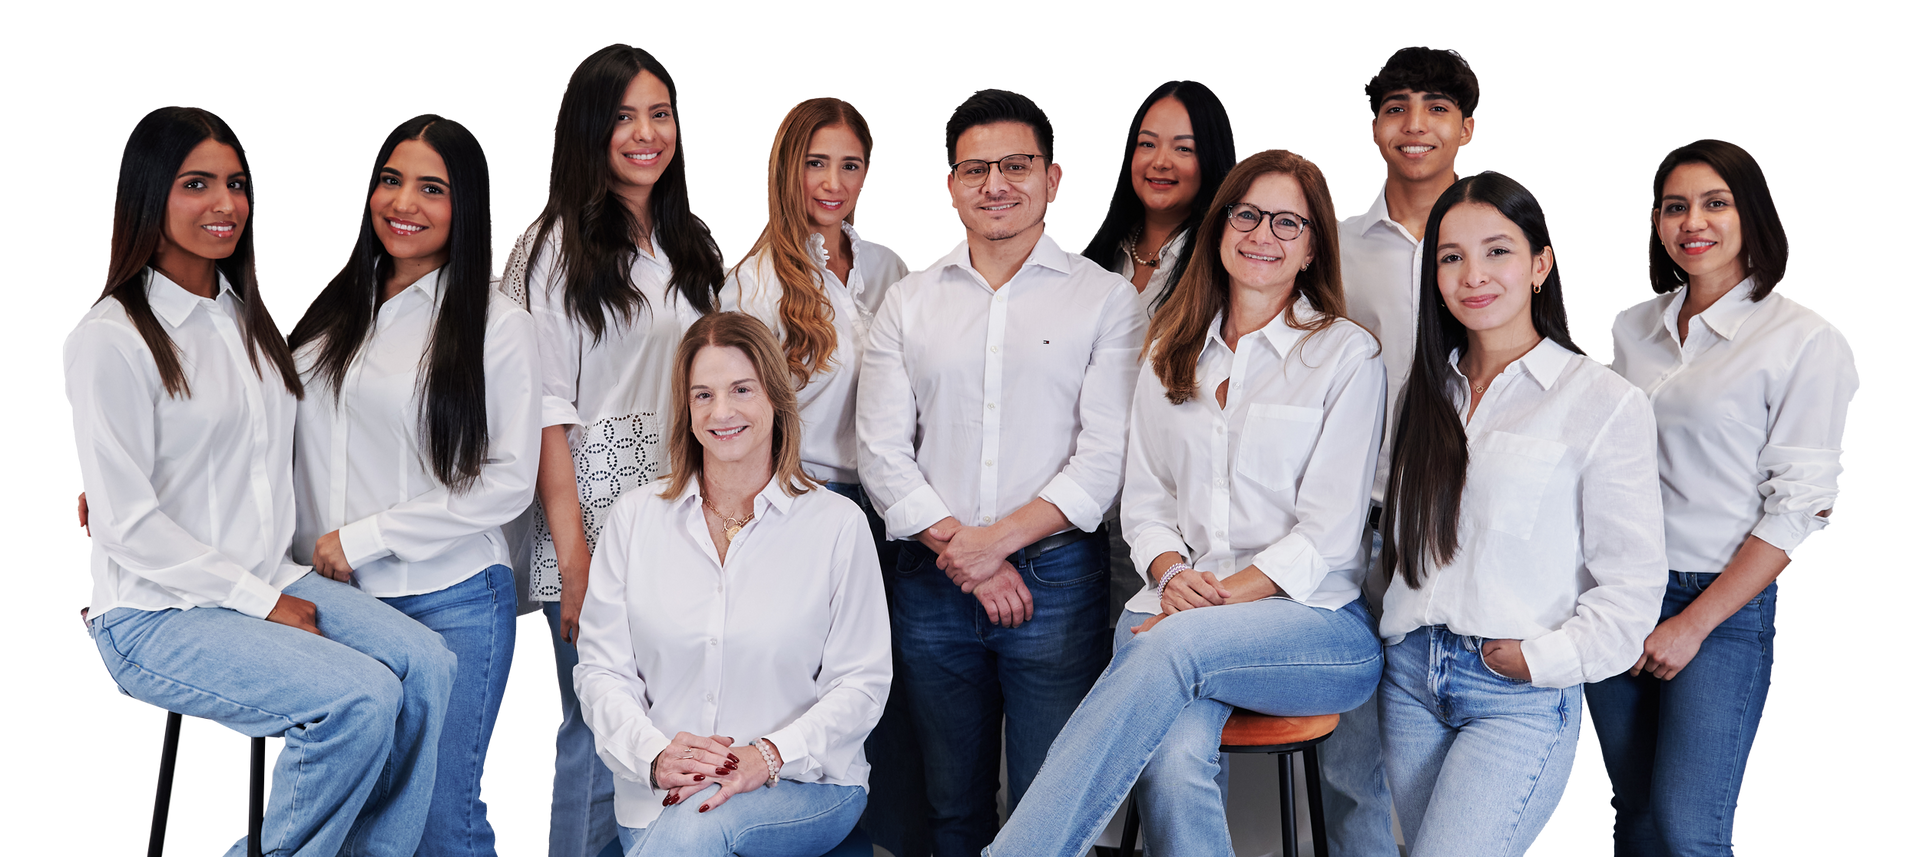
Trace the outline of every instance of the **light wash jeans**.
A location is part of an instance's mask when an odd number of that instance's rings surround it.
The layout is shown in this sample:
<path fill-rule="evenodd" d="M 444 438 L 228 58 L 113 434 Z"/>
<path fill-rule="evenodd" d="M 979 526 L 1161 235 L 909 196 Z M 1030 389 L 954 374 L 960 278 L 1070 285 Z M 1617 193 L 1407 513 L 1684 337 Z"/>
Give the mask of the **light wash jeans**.
<path fill-rule="evenodd" d="M 1441 625 L 1416 629 L 1397 644 L 1386 647 L 1387 671 L 1379 692 L 1388 779 L 1412 857 L 1496 857 L 1523 854 L 1544 827 L 1562 795 L 1573 764 L 1581 722 L 1581 687 L 1542 688 L 1492 672 L 1480 655 L 1481 638 L 1456 635 Z"/>
<path fill-rule="evenodd" d="M 619 828 L 615 820 L 613 775 L 596 753 L 593 736 L 584 722 L 573 682 L 573 671 L 578 662 L 577 647 L 562 640 L 560 626 L 561 605 L 558 601 L 542 603 L 542 610 L 549 627 L 556 662 L 562 718 L 556 739 L 555 771 L 551 801 L 549 857 L 618 857 L 624 850 L 619 843 Z"/>
<path fill-rule="evenodd" d="M 282 590 L 316 605 L 321 636 L 219 607 L 144 611 L 121 607 L 91 619 L 91 633 L 110 674 L 127 695 L 170 711 L 213 720 L 251 737 L 284 736 L 285 746 L 275 763 L 262 826 L 263 853 L 301 857 L 406 857 L 419 845 L 433 792 L 441 731 L 455 672 L 455 658 L 438 635 L 356 588 L 310 573 Z M 244 836 L 227 853 L 236 857 L 247 853 Z"/>
<path fill-rule="evenodd" d="M 1077 856 L 1086 850 L 1150 763 L 1178 764 L 1191 769 L 1181 780 L 1200 786 L 1181 799 L 1201 801 L 1176 812 L 1155 811 L 1142 822 L 1160 844 L 1159 854 L 1231 855 L 1231 842 L 1217 788 L 1190 751 L 1203 734 L 1216 754 L 1220 730 L 1234 706 L 1285 717 L 1345 712 L 1362 702 L 1380 680 L 1381 654 L 1371 617 L 1357 600 L 1338 610 L 1321 610 L 1288 599 L 1272 598 L 1250 603 L 1202 608 L 1175 614 L 1125 645 L 1058 737 L 1025 799 L 984 854 Z M 1164 751 L 1188 755 L 1177 762 L 1155 758 Z"/>
<path fill-rule="evenodd" d="M 1776 582 L 1719 625 L 1705 638 L 1692 661 L 1667 682 L 1645 673 L 1633 678 L 1624 674 L 1586 686 L 1586 700 L 1614 792 L 1615 854 L 1621 857 L 1691 857 L 1733 854 L 1731 839 L 1735 809 L 1749 755 L 1768 693 L 1774 656 Z M 1719 574 L 1671 572 L 1661 616 L 1662 621 L 1679 614 L 1716 580 Z"/>
<path fill-rule="evenodd" d="M 1141 773 L 1132 793 L 1142 819 L 1142 842 L 1149 856 L 1179 855 L 1178 844 L 1157 831 L 1163 826 L 1178 823 L 1174 818 L 1198 806 L 1225 805 L 1229 776 L 1229 757 L 1219 752 L 1219 729 L 1207 732 L 1202 718 L 1182 718 L 1177 720 Z M 1131 630 L 1153 615 L 1129 610 L 1121 613 L 1115 628 L 1114 649 L 1116 654 L 1137 637 Z"/>
<path fill-rule="evenodd" d="M 717 785 L 689 796 L 665 810 L 646 828 L 619 827 L 619 840 L 628 857 L 820 857 L 849 836 L 867 803 L 867 790 L 853 786 L 784 781 L 774 788 L 761 788 L 735 796 L 709 812 L 698 812 L 700 804 L 717 793 Z"/>
<path fill-rule="evenodd" d="M 480 796 L 485 758 L 504 693 L 514 650 L 517 598 L 512 568 L 496 564 L 453 586 L 434 592 L 380 599 L 440 635 L 458 662 L 442 733 L 432 799 L 417 857 L 481 857 L 495 854 L 495 837 Z"/>
<path fill-rule="evenodd" d="M 1392 798 L 1386 780 L 1377 695 L 1372 695 L 1359 706 L 1343 714 L 1339 728 L 1318 748 L 1322 771 L 1324 813 L 1328 830 L 1330 857 L 1398 857 L 1400 852 L 1393 833 Z M 1369 604 L 1378 604 L 1385 587 L 1374 567 L 1382 550 L 1381 534 L 1369 528 L 1371 547 L 1367 593 Z"/>

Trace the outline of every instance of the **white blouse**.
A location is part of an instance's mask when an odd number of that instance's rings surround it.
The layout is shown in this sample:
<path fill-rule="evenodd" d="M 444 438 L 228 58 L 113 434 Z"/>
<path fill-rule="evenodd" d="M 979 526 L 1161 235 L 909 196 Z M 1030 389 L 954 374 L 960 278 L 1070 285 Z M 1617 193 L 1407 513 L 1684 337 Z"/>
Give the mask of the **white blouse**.
<path fill-rule="evenodd" d="M 521 514 L 532 500 L 539 458 L 540 384 L 531 317 L 510 299 L 491 290 L 484 346 L 488 446 L 479 477 L 465 492 L 453 493 L 429 469 L 419 413 L 426 355 L 441 300 L 440 269 L 428 274 L 383 303 L 375 313 L 371 333 L 347 367 L 340 395 L 313 370 L 321 348 L 317 340 L 296 353 L 296 362 L 308 385 L 299 407 L 295 436 L 295 486 L 298 498 L 294 556 L 309 563 L 316 539 L 336 528 L 355 583 L 370 595 L 385 598 L 440 591 L 509 558 L 500 527 Z"/>
<path fill-rule="evenodd" d="M 841 224 L 853 248 L 849 281 L 844 283 L 827 268 L 828 254 L 823 237 L 810 234 L 808 246 L 831 307 L 837 344 L 829 366 L 817 369 L 807 383 L 796 391 L 802 415 L 801 456 L 805 470 L 818 480 L 836 482 L 858 482 L 855 413 L 855 393 L 860 364 L 864 356 L 871 317 L 880 305 L 888 287 L 906 275 L 908 270 L 899 257 L 886 247 L 860 239 L 850 225 Z M 722 288 L 719 306 L 724 311 L 744 311 L 766 323 L 780 337 L 785 338 L 779 306 L 784 291 L 768 255 L 762 253 L 737 267 Z"/>
<path fill-rule="evenodd" d="M 590 549 L 596 542 L 610 508 L 620 495 L 666 472 L 665 453 L 661 440 L 670 411 L 670 372 L 683 333 L 701 315 L 668 286 L 672 271 L 665 257 L 636 252 L 630 275 L 646 304 L 626 321 L 609 312 L 604 334 L 597 339 L 568 309 L 558 269 L 561 249 L 556 229 L 526 273 L 526 300 L 533 319 L 542 375 L 542 426 L 566 425 L 574 460 L 585 533 Z M 550 532 L 536 503 L 532 541 L 531 596 L 534 601 L 559 601 L 562 586 Z M 661 247 L 656 234 L 651 246 Z"/>
<path fill-rule="evenodd" d="M 1820 316 L 1775 292 L 1757 303 L 1749 299 L 1754 284 L 1748 279 L 1693 319 L 1685 345 L 1680 345 L 1677 320 L 1687 292 L 1685 287 L 1628 309 L 1614 322 L 1614 370 L 1649 394 L 1658 426 L 1668 568 L 1681 572 L 1721 572 L 1749 533 L 1787 552 L 1829 522 L 1817 513 L 1832 508 L 1837 497 L 1842 437 L 1848 405 L 1860 383 L 1846 339 Z"/>
<path fill-rule="evenodd" d="M 1634 664 L 1658 618 L 1666 584 L 1653 413 L 1644 393 L 1596 362 L 1546 339 L 1494 378 L 1465 427 L 1470 457 L 1459 513 L 1458 550 L 1451 564 L 1429 569 L 1420 588 L 1412 589 L 1395 573 L 1387 591 L 1380 633 L 1390 645 L 1421 626 L 1444 625 L 1457 634 L 1519 640 L 1536 687 L 1565 687 L 1612 677 Z M 1466 379 L 1455 365 L 1452 392 L 1463 419 L 1470 405 Z"/>
<path fill-rule="evenodd" d="M 1417 320 L 1422 243 L 1389 215 L 1384 188 L 1366 213 L 1339 223 L 1342 274 L 1348 311 L 1352 319 L 1375 334 L 1379 339 L 1387 380 L 1387 430 L 1381 447 L 1372 494 L 1374 504 L 1382 503 L 1391 462 L 1392 427 L 1397 425 L 1402 396 L 1412 362 Z"/>
<path fill-rule="evenodd" d="M 291 465 L 296 400 L 263 354 L 256 375 L 237 326 L 245 309 L 222 276 L 213 300 L 194 295 L 153 269 L 145 288 L 150 307 L 177 348 L 191 395 L 168 396 L 153 356 L 117 299 L 103 298 L 86 313 L 64 344 L 65 378 L 91 527 L 92 617 L 122 606 L 146 611 L 216 605 L 263 619 L 276 606 L 282 589 L 310 571 L 289 557 L 295 517 Z"/>
<path fill-rule="evenodd" d="M 1124 467 L 1126 421 L 1146 322 L 1131 284 L 1042 236 L 1015 277 L 994 291 L 971 265 L 966 243 L 926 270 L 909 275 L 890 289 L 872 328 L 858 392 L 857 420 L 862 484 L 885 519 L 890 538 L 907 539 L 950 515 L 964 525 L 987 526 L 1039 497 L 1056 505 L 1073 526 L 1092 533 L 1118 498 Z"/>
<path fill-rule="evenodd" d="M 1238 349 L 1229 349 L 1220 334 L 1223 317 L 1216 317 L 1197 364 L 1198 395 L 1174 406 L 1150 364 L 1140 373 L 1132 409 L 1127 476 L 1120 517 L 1134 565 L 1145 577 L 1154 558 L 1169 550 L 1184 556 L 1194 568 L 1223 578 L 1253 564 L 1291 598 L 1321 609 L 1336 609 L 1359 597 L 1367 553 L 1362 541 L 1369 508 L 1372 470 L 1382 431 L 1383 371 L 1373 337 L 1356 324 L 1342 319 L 1312 337 L 1276 318 L 1259 331 L 1242 335 Z M 1151 582 L 1126 607 L 1148 615 L 1160 612 L 1158 596 Z M 1303 324 L 1319 316 L 1303 298 L 1293 306 Z M 1225 409 L 1219 407 L 1214 391 L 1231 378 Z"/>
<path fill-rule="evenodd" d="M 1174 265 L 1190 237 L 1188 230 L 1180 230 L 1165 243 L 1157 254 L 1158 264 L 1151 273 L 1144 289 L 1138 290 L 1136 294 L 1142 313 L 1150 320 L 1153 313 L 1153 303 L 1168 285 Z M 1123 246 L 1120 250 L 1120 268 L 1115 272 L 1131 285 L 1135 270 L 1135 264 L 1131 253 Z"/>
<path fill-rule="evenodd" d="M 706 525 L 696 479 L 680 499 L 662 499 L 663 480 L 631 492 L 613 507 L 606 538 L 594 554 L 583 612 L 575 686 L 598 753 L 615 775 L 616 817 L 626 827 L 644 827 L 659 815 L 666 792 L 650 788 L 650 765 L 678 731 L 731 737 L 737 746 L 765 736 L 780 749 L 783 780 L 866 787 L 869 767 L 862 748 L 887 699 L 892 676 L 889 621 L 874 544 L 863 512 L 848 499 L 821 488 L 791 498 L 773 482 L 754 498 L 753 517 L 735 537 L 722 564 Z"/>

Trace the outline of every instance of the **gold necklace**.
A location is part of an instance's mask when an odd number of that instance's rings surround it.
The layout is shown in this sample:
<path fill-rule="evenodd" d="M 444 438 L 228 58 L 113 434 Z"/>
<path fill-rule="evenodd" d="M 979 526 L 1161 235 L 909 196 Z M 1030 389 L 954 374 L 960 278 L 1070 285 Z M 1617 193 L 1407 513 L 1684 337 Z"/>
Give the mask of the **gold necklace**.
<path fill-rule="evenodd" d="M 703 507 L 721 519 L 722 529 L 730 545 L 743 527 L 755 517 L 754 513 L 750 510 L 744 517 L 736 518 L 727 516 L 720 512 L 712 503 L 710 498 L 703 497 Z"/>

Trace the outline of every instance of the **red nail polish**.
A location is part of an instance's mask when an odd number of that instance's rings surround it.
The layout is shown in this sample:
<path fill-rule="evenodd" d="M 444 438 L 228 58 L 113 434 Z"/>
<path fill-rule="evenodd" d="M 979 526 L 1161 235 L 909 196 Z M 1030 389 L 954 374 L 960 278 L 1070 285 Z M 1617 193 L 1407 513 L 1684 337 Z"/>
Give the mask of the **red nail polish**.
<path fill-rule="evenodd" d="M 698 812 L 703 813 L 709 810 L 709 806 L 703 804 L 698 808 Z"/>
<path fill-rule="evenodd" d="M 716 768 L 716 775 L 725 775 L 727 772 L 727 770 L 723 768 Z"/>
<path fill-rule="evenodd" d="M 706 776 L 697 774 L 693 777 L 696 782 L 700 781 L 704 781 L 705 777 Z"/>
<path fill-rule="evenodd" d="M 733 754 L 729 754 L 728 757 L 729 761 L 736 764 L 739 762 L 739 758 Z"/>

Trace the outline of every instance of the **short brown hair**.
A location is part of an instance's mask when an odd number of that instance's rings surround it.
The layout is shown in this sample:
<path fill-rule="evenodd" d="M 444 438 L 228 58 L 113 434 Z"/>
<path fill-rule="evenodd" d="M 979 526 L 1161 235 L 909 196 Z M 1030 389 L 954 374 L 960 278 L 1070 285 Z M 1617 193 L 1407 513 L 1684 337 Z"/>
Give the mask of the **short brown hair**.
<path fill-rule="evenodd" d="M 820 485 L 803 471 L 800 455 L 801 416 L 788 364 L 772 331 L 758 319 L 741 312 L 718 312 L 702 317 L 687 330 L 677 352 L 671 374 L 672 403 L 666 441 L 670 471 L 662 497 L 674 499 L 683 495 L 688 483 L 702 476 L 704 458 L 691 426 L 690 401 L 690 366 L 699 352 L 708 347 L 732 347 L 740 350 L 749 359 L 773 406 L 774 418 L 772 449 L 773 478 L 789 496 L 797 496 Z"/>

